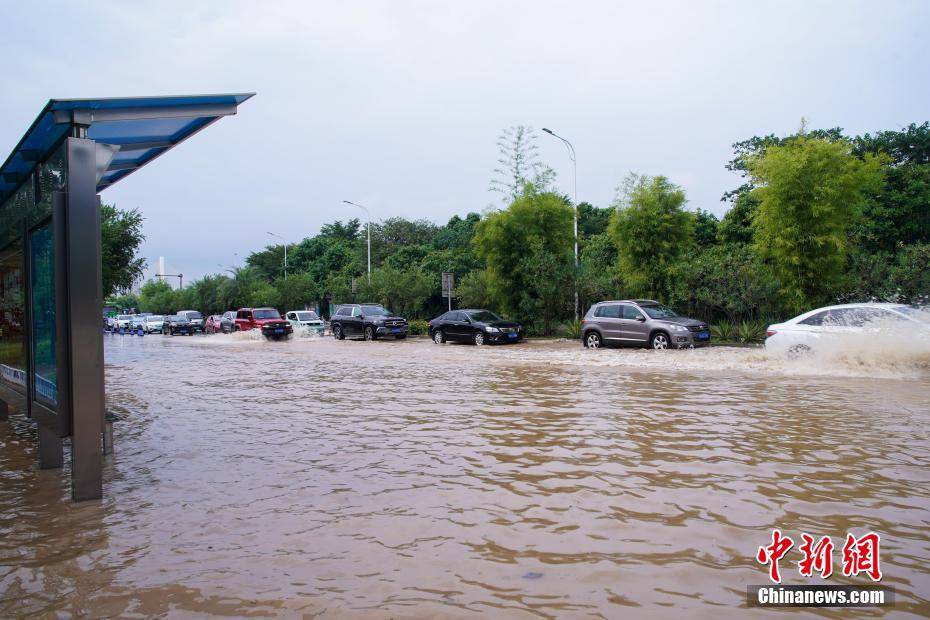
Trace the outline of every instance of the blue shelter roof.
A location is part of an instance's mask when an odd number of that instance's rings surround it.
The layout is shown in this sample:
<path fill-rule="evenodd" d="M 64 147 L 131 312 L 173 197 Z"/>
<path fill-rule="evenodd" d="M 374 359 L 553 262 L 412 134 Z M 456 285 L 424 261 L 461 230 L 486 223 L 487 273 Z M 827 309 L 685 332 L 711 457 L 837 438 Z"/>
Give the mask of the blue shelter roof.
<path fill-rule="evenodd" d="M 99 178 L 97 192 L 101 191 L 144 165 L 195 133 L 224 116 L 235 114 L 239 105 L 255 93 L 235 94 L 87 99 L 50 100 L 0 169 L 0 202 L 12 194 L 33 170 L 37 162 L 45 159 L 74 125 L 86 126 L 86 136 L 101 144 L 109 145 L 117 152 Z"/>

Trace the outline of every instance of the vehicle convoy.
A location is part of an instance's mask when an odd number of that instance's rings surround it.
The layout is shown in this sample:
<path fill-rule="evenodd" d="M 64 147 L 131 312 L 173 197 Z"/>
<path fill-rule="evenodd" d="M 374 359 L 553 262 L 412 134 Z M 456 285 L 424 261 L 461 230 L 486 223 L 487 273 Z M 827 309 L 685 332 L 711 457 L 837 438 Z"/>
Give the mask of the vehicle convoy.
<path fill-rule="evenodd" d="M 189 319 L 184 315 L 172 315 L 164 317 L 162 332 L 163 335 L 172 336 L 180 334 L 185 335 L 193 335 L 194 329 Z"/>
<path fill-rule="evenodd" d="M 150 315 L 143 318 L 142 326 L 144 331 L 150 334 L 156 332 L 162 333 L 165 317 L 162 315 Z"/>
<path fill-rule="evenodd" d="M 196 331 L 204 332 L 204 320 L 202 315 L 199 311 L 191 310 L 182 310 L 177 312 L 177 315 L 186 317 L 190 321 L 192 328 Z"/>
<path fill-rule="evenodd" d="M 209 315 L 204 322 L 204 332 L 207 334 L 213 334 L 221 332 L 221 327 L 222 315 Z"/>
<path fill-rule="evenodd" d="M 523 334 L 522 326 L 518 323 L 503 319 L 491 311 L 480 309 L 466 309 L 447 312 L 429 322 L 429 335 L 438 345 L 447 341 L 454 342 L 469 342 L 479 346 L 487 343 L 515 343 L 519 342 Z"/>
<path fill-rule="evenodd" d="M 397 339 L 403 339 L 407 337 L 408 331 L 408 323 L 403 317 L 397 316 L 379 304 L 346 304 L 338 307 L 330 320 L 330 328 L 335 339 L 340 340 L 347 338 L 363 338 L 367 340 L 374 340 L 381 337 L 392 336 Z"/>
<path fill-rule="evenodd" d="M 325 327 L 325 322 L 313 311 L 304 310 L 300 311 L 289 311 L 284 315 L 295 332 L 300 331 L 310 334 L 323 335 Z"/>
<path fill-rule="evenodd" d="M 899 334 L 909 339 L 918 338 L 930 340 L 930 316 L 926 311 L 916 307 L 889 303 L 859 303 L 823 307 L 802 314 L 782 323 L 770 325 L 766 333 L 765 347 L 768 352 L 785 355 L 792 358 L 811 353 L 833 341 L 838 344 L 847 339 L 861 335 L 879 339 Z"/>
<path fill-rule="evenodd" d="M 604 346 L 637 346 L 663 350 L 671 348 L 689 348 L 707 345 L 710 341 L 709 324 L 699 320 L 680 316 L 669 308 L 654 300 L 622 300 L 600 302 L 591 306 L 581 323 L 582 344 L 588 348 L 598 348 Z"/>
<path fill-rule="evenodd" d="M 248 331 L 252 329 L 258 329 L 267 338 L 276 340 L 285 339 L 294 331 L 290 324 L 282 318 L 277 310 L 273 308 L 241 308 L 236 312 L 234 331 Z"/>

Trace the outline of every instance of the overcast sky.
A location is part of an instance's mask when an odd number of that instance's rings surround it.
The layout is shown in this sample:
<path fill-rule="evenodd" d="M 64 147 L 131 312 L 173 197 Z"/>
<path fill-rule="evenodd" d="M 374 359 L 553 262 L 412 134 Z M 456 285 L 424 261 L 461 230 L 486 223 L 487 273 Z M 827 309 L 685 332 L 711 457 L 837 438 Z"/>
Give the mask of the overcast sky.
<path fill-rule="evenodd" d="M 607 207 L 619 182 L 630 171 L 665 175 L 685 188 L 690 206 L 723 213 L 720 195 L 740 182 L 724 168 L 732 142 L 758 134 L 792 132 L 806 116 L 811 127 L 841 126 L 851 133 L 897 128 L 930 118 L 930 2 L 525 2 L 394 2 L 211 2 L 158 3 L 3 2 L 0 6 L 0 57 L 4 58 L 0 160 L 5 158 L 48 99 L 256 91 L 237 116 L 226 118 L 102 194 L 121 208 L 138 207 L 146 217 L 144 254 L 154 269 L 159 255 L 189 278 L 220 270 L 272 241 L 269 230 L 295 240 L 316 233 L 322 223 L 362 215 L 340 203 L 344 198 L 369 205 L 376 220 L 396 216 L 438 221 L 500 203 L 487 187 L 497 160 L 496 139 L 503 127 L 519 124 L 551 128 L 573 141 L 578 153 L 578 199 Z M 543 134 L 538 142 L 542 159 L 556 170 L 559 189 L 571 191 L 571 168 L 563 145 Z"/>

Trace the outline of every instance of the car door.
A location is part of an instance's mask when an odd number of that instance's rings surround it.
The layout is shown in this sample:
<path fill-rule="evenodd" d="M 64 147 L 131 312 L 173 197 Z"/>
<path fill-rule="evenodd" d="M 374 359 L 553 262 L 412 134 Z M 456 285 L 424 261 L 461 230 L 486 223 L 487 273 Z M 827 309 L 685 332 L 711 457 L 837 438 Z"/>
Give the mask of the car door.
<path fill-rule="evenodd" d="M 363 332 L 363 314 L 361 308 L 358 306 L 353 306 L 345 323 L 346 327 L 346 333 L 353 335 L 361 335 Z"/>
<path fill-rule="evenodd" d="M 619 319 L 621 338 L 625 341 L 633 343 L 643 343 L 649 340 L 649 328 L 646 323 L 646 318 L 638 308 L 630 304 L 621 304 L 620 319 Z"/>
<path fill-rule="evenodd" d="M 464 341 L 467 337 L 464 313 L 457 311 L 447 312 L 444 328 L 448 340 L 457 341 Z"/>
<path fill-rule="evenodd" d="M 595 312 L 596 323 L 600 328 L 602 336 L 606 341 L 619 342 L 623 342 L 623 336 L 621 326 L 621 304 L 610 303 L 599 306 Z"/>
<path fill-rule="evenodd" d="M 237 312 L 235 322 L 238 329 L 242 331 L 248 331 L 251 327 L 251 320 L 252 318 L 251 311 L 242 310 Z"/>

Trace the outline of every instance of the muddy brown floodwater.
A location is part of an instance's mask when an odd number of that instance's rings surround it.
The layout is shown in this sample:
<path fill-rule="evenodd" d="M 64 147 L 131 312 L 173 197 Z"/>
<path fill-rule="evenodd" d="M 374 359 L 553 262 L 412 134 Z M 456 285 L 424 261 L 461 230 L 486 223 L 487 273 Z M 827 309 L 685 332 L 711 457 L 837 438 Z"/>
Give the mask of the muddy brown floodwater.
<path fill-rule="evenodd" d="M 308 338 L 273 344 L 242 335 L 206 337 L 106 336 L 108 405 L 123 418 L 116 426 L 116 453 L 106 461 L 104 501 L 70 504 L 66 471 L 37 471 L 34 429 L 18 414 L 0 427 L 0 617 L 187 617 L 191 616 L 458 617 L 736 617 L 785 614 L 744 608 L 746 585 L 767 583 L 766 570 L 754 560 L 757 547 L 769 541 L 772 528 L 837 537 L 873 530 L 882 534 L 883 583 L 898 590 L 893 616 L 930 616 L 930 357 L 869 357 L 795 364 L 769 359 L 761 349 L 716 348 L 694 351 L 584 350 L 574 342 L 533 342 L 503 348 L 437 345 L 425 340 L 368 343 Z M 792 558 L 781 566 L 787 583 L 803 583 Z"/>

